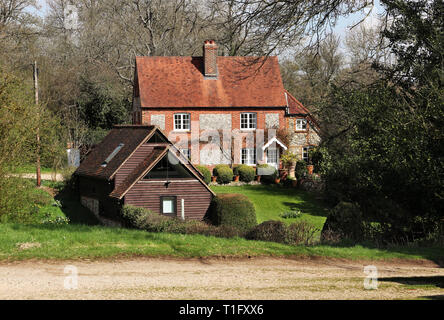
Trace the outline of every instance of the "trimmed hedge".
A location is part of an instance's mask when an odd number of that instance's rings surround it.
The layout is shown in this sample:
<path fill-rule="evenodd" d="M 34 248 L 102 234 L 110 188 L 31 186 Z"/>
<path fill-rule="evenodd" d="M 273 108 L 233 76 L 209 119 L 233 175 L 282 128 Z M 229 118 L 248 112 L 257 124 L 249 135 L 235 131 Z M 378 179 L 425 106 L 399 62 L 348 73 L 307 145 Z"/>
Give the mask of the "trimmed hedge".
<path fill-rule="evenodd" d="M 228 167 L 221 167 L 217 169 L 217 182 L 220 184 L 226 184 L 230 183 L 233 179 L 233 173 L 232 169 L 227 166 Z"/>
<path fill-rule="evenodd" d="M 204 181 L 207 185 L 208 184 L 211 182 L 211 174 L 210 170 L 206 167 L 201 165 L 196 165 L 196 167 L 203 176 L 204 177 Z"/>
<path fill-rule="evenodd" d="M 217 226 L 221 226 L 236 227 L 243 235 L 252 228 L 257 225 L 256 215 L 254 206 L 251 202 L 245 195 L 237 194 L 222 194 L 215 196 L 211 204 L 209 212 L 209 218 L 212 223 Z"/>
<path fill-rule="evenodd" d="M 239 180 L 247 183 L 253 181 L 256 173 L 255 169 L 253 167 L 243 164 L 241 165 L 239 165 L 233 168 L 233 171 L 234 175 L 239 175 Z"/>
<path fill-rule="evenodd" d="M 220 164 L 216 165 L 213 169 L 213 176 L 216 176 L 217 178 L 218 174 L 219 169 L 223 168 L 227 168 L 231 169 L 230 168 L 228 165 L 224 164 Z"/>

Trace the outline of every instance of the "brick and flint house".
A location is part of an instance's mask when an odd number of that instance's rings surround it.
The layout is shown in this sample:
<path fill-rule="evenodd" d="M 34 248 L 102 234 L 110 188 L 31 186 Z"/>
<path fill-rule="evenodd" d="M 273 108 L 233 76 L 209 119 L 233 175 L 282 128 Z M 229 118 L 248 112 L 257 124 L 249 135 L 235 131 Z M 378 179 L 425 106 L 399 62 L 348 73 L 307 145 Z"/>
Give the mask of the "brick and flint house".
<path fill-rule="evenodd" d="M 281 152 L 288 149 L 306 161 L 309 148 L 320 143 L 319 127 L 310 112 L 300 102 L 284 89 L 277 57 L 236 57 L 218 56 L 218 47 L 214 41 L 205 41 L 203 48 L 203 57 L 137 57 L 134 83 L 133 104 L 133 124 L 157 125 L 190 159 L 192 163 L 213 166 L 219 163 L 235 164 L 240 163 L 255 165 L 262 162 L 279 168 Z M 207 132 L 216 130 L 245 135 L 237 147 L 229 144 L 225 147 L 224 138 L 218 138 Z M 210 141 L 219 141 L 219 150 L 215 148 L 210 152 L 206 142 Z M 287 140 L 282 142 L 278 134 L 270 135 L 269 132 L 286 131 Z M 255 134 L 260 129 L 264 130 L 264 139 Z M 248 141 L 247 135 L 253 136 L 254 142 Z"/>

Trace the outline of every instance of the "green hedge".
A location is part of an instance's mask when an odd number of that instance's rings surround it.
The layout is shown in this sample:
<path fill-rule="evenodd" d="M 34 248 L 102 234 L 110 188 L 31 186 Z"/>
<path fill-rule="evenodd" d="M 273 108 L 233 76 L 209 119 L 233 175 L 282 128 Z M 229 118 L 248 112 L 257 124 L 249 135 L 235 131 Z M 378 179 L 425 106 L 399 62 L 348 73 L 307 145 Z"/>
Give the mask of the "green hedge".
<path fill-rule="evenodd" d="M 217 169 L 217 182 L 220 184 L 226 184 L 230 183 L 233 179 L 233 173 L 232 169 L 227 166 L 228 167 L 221 167 Z"/>
<path fill-rule="evenodd" d="M 237 194 L 221 194 L 214 197 L 210 207 L 209 214 L 210 221 L 217 226 L 225 226 L 237 228 L 243 235 L 256 225 L 257 225 L 256 215 L 254 206 L 251 202 L 245 195 Z"/>
<path fill-rule="evenodd" d="M 243 164 L 242 165 L 238 165 L 233 168 L 233 172 L 235 176 L 237 175 L 239 176 L 239 180 L 247 183 L 253 181 L 256 173 L 255 169 L 253 167 Z"/>
<path fill-rule="evenodd" d="M 213 169 L 213 176 L 216 176 L 217 178 L 218 174 L 219 169 L 223 168 L 227 168 L 231 169 L 230 168 L 228 165 L 224 164 L 220 164 L 216 165 Z"/>
<path fill-rule="evenodd" d="M 208 184 L 211 182 L 211 174 L 210 170 L 206 167 L 201 165 L 197 165 L 196 167 L 203 176 L 204 178 L 205 183 Z"/>

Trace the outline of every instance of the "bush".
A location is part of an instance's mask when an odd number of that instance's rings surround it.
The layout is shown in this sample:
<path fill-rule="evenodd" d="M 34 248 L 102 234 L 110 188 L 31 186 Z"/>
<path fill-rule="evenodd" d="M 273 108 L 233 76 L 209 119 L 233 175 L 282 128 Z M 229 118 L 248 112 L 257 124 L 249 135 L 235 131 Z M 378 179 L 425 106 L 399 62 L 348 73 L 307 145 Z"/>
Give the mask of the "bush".
<path fill-rule="evenodd" d="M 292 245 L 302 245 L 300 244 L 309 245 L 314 242 L 314 238 L 317 233 L 320 230 L 314 226 L 306 221 L 300 221 L 290 224 L 287 228 L 286 239 L 285 243 Z"/>
<path fill-rule="evenodd" d="M 213 169 L 213 176 L 216 176 L 217 178 L 218 174 L 219 169 L 223 168 L 227 168 L 230 169 L 230 167 L 228 165 L 224 164 L 220 164 L 216 165 Z"/>
<path fill-rule="evenodd" d="M 257 166 L 257 174 L 261 176 L 261 182 L 268 184 L 274 183 L 275 179 L 278 178 L 278 172 L 275 167 L 271 166 L 267 164 L 262 164 Z"/>
<path fill-rule="evenodd" d="M 265 221 L 250 230 L 246 236 L 247 239 L 265 241 L 270 241 L 275 242 L 284 243 L 286 238 L 286 228 L 285 224 L 281 221 Z"/>
<path fill-rule="evenodd" d="M 133 205 L 124 205 L 121 214 L 126 225 L 126 226 L 135 228 L 140 229 L 145 229 L 148 217 L 148 216 L 152 214 L 152 212 L 151 211 L 144 208 L 132 206 Z"/>
<path fill-rule="evenodd" d="M 302 178 L 308 174 L 307 165 L 306 161 L 300 160 L 296 162 L 295 171 L 295 175 L 297 179 L 301 179 Z"/>
<path fill-rule="evenodd" d="M 341 202 L 333 208 L 328 216 L 321 233 L 321 240 L 324 241 L 328 238 L 334 238 L 347 239 L 355 241 L 363 241 L 364 233 L 362 214 L 358 206 L 352 203 L 346 202 Z"/>
<path fill-rule="evenodd" d="M 204 177 L 204 181 L 207 185 L 208 184 L 211 182 L 211 174 L 210 170 L 206 167 L 201 165 L 197 165 L 196 167 L 203 176 Z"/>
<path fill-rule="evenodd" d="M 233 173 L 232 169 L 227 166 L 228 167 L 221 167 L 217 169 L 217 182 L 220 184 L 225 184 L 230 183 L 233 179 Z"/>
<path fill-rule="evenodd" d="M 301 221 L 287 226 L 281 221 L 266 221 L 251 229 L 246 236 L 247 239 L 265 241 L 269 241 L 293 245 L 298 245 L 303 244 L 308 245 L 312 243 L 315 236 L 319 229 L 305 221 Z"/>
<path fill-rule="evenodd" d="M 247 183 L 253 181 L 255 176 L 256 171 L 255 170 L 253 167 L 243 164 L 241 165 L 235 166 L 233 169 L 233 174 L 236 175 L 234 176 L 239 175 L 239 180 Z"/>
<path fill-rule="evenodd" d="M 284 218 L 285 219 L 294 218 L 298 218 L 302 216 L 302 212 L 298 209 L 292 209 L 292 211 L 288 211 L 281 214 L 280 213 L 280 217 Z"/>
<path fill-rule="evenodd" d="M 241 234 L 245 233 L 257 224 L 255 209 L 253 205 L 246 196 L 238 194 L 221 194 L 214 198 L 210 207 L 209 214 L 209 218 L 212 223 L 217 226 L 225 226 L 237 228 Z"/>

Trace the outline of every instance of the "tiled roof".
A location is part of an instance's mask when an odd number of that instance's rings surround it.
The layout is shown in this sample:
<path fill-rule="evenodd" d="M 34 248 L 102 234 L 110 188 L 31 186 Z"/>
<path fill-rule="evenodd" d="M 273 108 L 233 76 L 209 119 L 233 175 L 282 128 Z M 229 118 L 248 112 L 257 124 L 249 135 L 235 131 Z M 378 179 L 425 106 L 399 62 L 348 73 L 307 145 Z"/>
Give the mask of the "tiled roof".
<path fill-rule="evenodd" d="M 101 143 L 96 146 L 85 158 L 77 169 L 75 174 L 80 175 L 94 177 L 104 179 L 110 179 L 116 171 L 121 165 L 134 151 L 151 133 L 156 128 L 155 126 L 137 125 L 128 125 L 126 126 L 115 126 L 108 134 Z M 105 167 L 101 166 L 104 162 L 113 152 L 121 143 L 123 146 L 107 164 Z"/>
<path fill-rule="evenodd" d="M 305 108 L 301 102 L 300 102 L 293 96 L 287 91 L 285 91 L 287 95 L 289 111 L 287 112 L 290 114 L 295 114 L 306 115 L 310 114 L 310 111 L 306 108 Z"/>
<path fill-rule="evenodd" d="M 270 57 L 264 60 L 260 58 L 248 57 L 231 57 L 217 56 L 218 75 L 217 79 L 208 79 L 203 76 L 203 57 L 136 57 L 137 76 L 139 87 L 141 106 L 145 108 L 155 107 L 159 108 L 184 107 L 283 107 L 287 105 L 277 57 Z"/>

